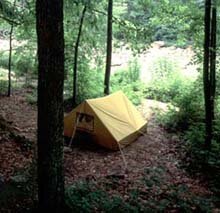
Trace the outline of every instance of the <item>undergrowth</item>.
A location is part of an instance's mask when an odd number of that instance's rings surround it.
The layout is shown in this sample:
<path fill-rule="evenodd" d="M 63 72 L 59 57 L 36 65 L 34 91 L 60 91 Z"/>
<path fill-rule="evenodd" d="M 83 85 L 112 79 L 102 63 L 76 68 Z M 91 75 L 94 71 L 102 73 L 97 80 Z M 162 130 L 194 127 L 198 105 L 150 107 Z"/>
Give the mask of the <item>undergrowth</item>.
<path fill-rule="evenodd" d="M 199 196 L 193 193 L 187 185 L 181 184 L 173 184 L 166 181 L 164 176 L 165 172 L 162 168 L 149 168 L 146 169 L 139 186 L 128 187 L 127 195 L 122 193 L 117 195 L 113 194 L 104 187 L 102 183 L 83 181 L 85 182 L 78 182 L 71 186 L 66 191 L 66 204 L 70 212 L 141 212 L 208 212 L 212 212 L 216 202 L 220 200 L 213 196 Z"/>
<path fill-rule="evenodd" d="M 138 105 L 139 105 L 144 97 L 145 84 L 140 80 L 140 65 L 138 62 L 137 58 L 135 58 L 129 62 L 129 65 L 127 69 L 123 69 L 119 70 L 112 76 L 111 80 L 111 84 L 112 92 L 120 90 L 122 90 L 133 103 L 133 104 Z"/>
<path fill-rule="evenodd" d="M 185 150 L 186 155 L 183 160 L 183 164 L 186 169 L 194 176 L 197 174 L 205 179 L 209 184 L 209 186 L 214 193 L 220 194 L 220 186 L 219 182 L 220 174 L 220 156 L 219 158 L 220 148 L 219 140 L 220 138 L 220 104 L 220 100 L 217 95 L 216 101 L 215 114 L 215 119 L 213 127 L 214 128 L 212 144 L 210 150 L 207 150 L 204 145 L 205 143 L 205 116 L 204 107 L 203 92 L 201 83 L 201 78 L 199 78 L 199 81 L 192 84 L 189 88 L 184 90 L 176 97 L 172 100 L 172 104 L 178 108 L 178 111 L 173 108 L 166 113 L 158 117 L 159 122 L 163 124 L 166 129 L 177 134 L 179 134 L 181 139 L 184 143 L 183 147 Z"/>
<path fill-rule="evenodd" d="M 186 77 L 181 75 L 178 65 L 166 58 L 158 58 L 157 60 L 152 68 L 153 74 L 151 83 L 145 88 L 146 97 L 169 103 L 173 106 L 168 109 L 165 113 L 157 113 L 157 119 L 160 124 L 162 124 L 165 129 L 176 134 L 179 134 L 183 144 L 184 153 L 186 154 L 182 161 L 184 168 L 188 170 L 193 175 L 198 174 L 209 183 L 210 188 L 216 195 L 220 195 L 220 159 L 219 155 L 220 151 L 220 98 L 219 93 L 216 94 L 215 105 L 215 119 L 213 125 L 213 137 L 211 149 L 207 150 L 204 145 L 205 143 L 205 114 L 204 107 L 203 82 L 201 73 L 197 77 L 196 81 L 192 79 L 188 80 Z M 217 77 L 219 77 L 219 65 L 217 65 Z M 217 82 L 217 87 L 216 91 L 219 91 L 220 86 Z"/>

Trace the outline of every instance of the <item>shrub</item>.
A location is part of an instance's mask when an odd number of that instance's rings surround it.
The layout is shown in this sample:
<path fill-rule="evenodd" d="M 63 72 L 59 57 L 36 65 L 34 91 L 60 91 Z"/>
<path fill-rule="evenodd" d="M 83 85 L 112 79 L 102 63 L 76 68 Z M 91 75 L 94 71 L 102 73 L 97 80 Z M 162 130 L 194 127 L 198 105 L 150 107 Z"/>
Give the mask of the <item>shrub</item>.
<path fill-rule="evenodd" d="M 184 164 L 190 172 L 194 174 L 199 172 L 203 174 L 209 180 L 212 190 L 220 192 L 220 186 L 219 182 L 220 174 L 220 161 L 219 156 L 220 148 L 219 144 L 220 134 L 220 104 L 220 98 L 217 97 L 216 104 L 216 108 L 215 119 L 213 127 L 214 131 L 211 149 L 207 150 L 204 145 L 205 143 L 205 114 L 204 110 L 203 89 L 201 82 L 201 78 L 196 82 L 192 85 L 184 90 L 177 96 L 173 100 L 173 104 L 178 107 L 178 111 L 171 109 L 167 114 L 163 115 L 159 118 L 162 122 L 169 130 L 176 131 L 178 130 L 182 136 L 182 140 L 185 141 L 185 147 L 186 154 Z"/>
<path fill-rule="evenodd" d="M 112 74 L 111 83 L 111 87 L 113 92 L 118 90 L 122 90 L 135 105 L 137 105 L 141 103 L 141 101 L 144 97 L 144 91 L 145 87 L 144 83 L 141 82 L 140 77 L 140 66 L 136 58 L 135 57 L 133 61 L 132 59 L 129 63 L 128 69 L 124 69 L 117 71 L 113 76 Z"/>
<path fill-rule="evenodd" d="M 180 96 L 180 95 L 186 91 L 188 91 L 192 84 L 193 80 L 185 77 L 181 72 L 179 65 L 175 62 L 166 57 L 160 57 L 153 61 L 152 64 L 149 69 L 152 79 L 147 85 L 145 91 L 145 95 L 147 98 L 154 99 L 164 102 L 171 102 L 173 103 L 175 98 Z"/>
<path fill-rule="evenodd" d="M 6 94 L 8 89 L 8 81 L 4 80 L 0 80 L 0 94 Z"/>
<path fill-rule="evenodd" d="M 9 57 L 7 53 L 8 52 L 0 52 L 0 67 L 7 69 L 8 69 L 8 63 Z"/>
<path fill-rule="evenodd" d="M 196 123 L 198 124 L 203 123 L 204 119 L 204 109 L 203 105 L 204 105 L 200 87 L 195 83 L 195 84 L 188 87 L 182 88 L 181 89 L 179 94 L 175 96 L 172 102 L 177 108 L 178 106 L 178 112 L 174 109 L 170 109 L 170 111 L 165 115 L 167 118 L 166 126 L 173 130 L 177 130 L 181 131 L 188 130 L 190 126 L 192 126 Z"/>
<path fill-rule="evenodd" d="M 85 57 L 81 57 L 78 63 L 77 78 L 77 103 L 80 103 L 86 99 L 99 97 L 103 96 L 104 86 L 104 75 L 102 67 L 95 67 L 94 65 L 93 69 L 90 65 L 90 60 Z M 67 99 L 72 98 L 73 90 L 73 76 L 72 63 L 70 60 L 66 62 L 66 66 L 67 70 L 69 70 L 66 81 L 64 83 L 64 98 Z"/>
<path fill-rule="evenodd" d="M 89 66 L 80 65 L 82 66 L 79 71 L 78 76 L 78 98 L 77 102 L 79 103 L 86 99 L 99 97 L 103 96 L 104 86 L 104 74 L 102 70 L 103 69 L 98 68 L 90 69 Z"/>
<path fill-rule="evenodd" d="M 33 94 L 28 94 L 26 97 L 27 102 L 32 105 L 36 105 L 37 103 L 37 96 L 36 92 L 31 93 Z"/>
<path fill-rule="evenodd" d="M 199 196 L 191 192 L 187 185 L 182 184 L 180 185 L 167 182 L 164 168 L 149 168 L 145 170 L 141 184 L 141 187 L 134 186 L 128 188 L 128 193 L 125 199 L 123 198 L 123 194 L 115 195 L 110 194 L 97 182 L 84 181 L 78 182 L 67 188 L 65 199 L 69 212 L 118 212 L 124 212 L 122 213 L 131 212 L 178 212 L 211 212 L 213 208 L 215 200 L 215 197 L 211 197 Z"/>
<path fill-rule="evenodd" d="M 157 57 L 154 61 L 153 60 L 151 65 L 149 69 L 149 70 L 151 73 L 152 77 L 152 81 L 159 81 L 164 79 L 165 80 L 166 80 L 171 76 L 174 74 L 179 74 L 180 72 L 180 68 L 179 64 L 165 56 L 159 56 L 161 57 Z"/>
<path fill-rule="evenodd" d="M 102 189 L 98 188 L 99 187 L 95 184 L 90 182 L 77 182 L 77 183 L 71 186 L 66 190 L 66 194 L 65 198 L 66 204 L 70 212 L 98 212 L 127 212 L 126 207 L 127 209 L 127 206 L 119 196 L 109 196 L 107 192 Z"/>
<path fill-rule="evenodd" d="M 30 50 L 25 47 L 22 46 L 17 49 L 14 55 L 14 67 L 18 76 L 25 76 L 29 75 L 32 76 L 36 76 L 37 70 L 36 62 L 36 58 L 35 55 L 33 56 L 34 52 Z"/>
<path fill-rule="evenodd" d="M 86 99 L 99 97 L 103 96 L 103 90 L 104 92 L 103 86 L 103 82 L 104 82 L 103 78 L 103 74 L 98 71 L 100 70 L 90 70 L 90 69 L 83 73 L 79 72 L 78 78 L 77 83 L 78 81 L 77 90 L 77 103 L 80 103 Z M 64 88 L 64 98 L 67 99 L 72 98 L 73 83 L 72 78 L 72 73 L 69 78 L 65 81 Z"/>

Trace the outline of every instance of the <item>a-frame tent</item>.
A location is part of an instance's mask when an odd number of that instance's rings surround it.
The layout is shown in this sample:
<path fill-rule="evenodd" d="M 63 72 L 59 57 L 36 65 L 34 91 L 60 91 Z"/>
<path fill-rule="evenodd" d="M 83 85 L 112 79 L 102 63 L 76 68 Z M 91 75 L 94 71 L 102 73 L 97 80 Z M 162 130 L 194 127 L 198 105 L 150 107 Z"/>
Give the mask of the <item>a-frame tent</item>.
<path fill-rule="evenodd" d="M 116 150 L 127 145 L 131 143 L 142 133 L 146 127 L 147 123 L 142 116 L 135 107 L 123 93 L 120 91 L 104 97 L 94 99 L 90 99 L 86 100 L 75 108 L 68 114 L 64 118 L 64 135 L 72 138 L 76 131 L 79 131 L 89 133 L 95 142 L 109 149 Z"/>

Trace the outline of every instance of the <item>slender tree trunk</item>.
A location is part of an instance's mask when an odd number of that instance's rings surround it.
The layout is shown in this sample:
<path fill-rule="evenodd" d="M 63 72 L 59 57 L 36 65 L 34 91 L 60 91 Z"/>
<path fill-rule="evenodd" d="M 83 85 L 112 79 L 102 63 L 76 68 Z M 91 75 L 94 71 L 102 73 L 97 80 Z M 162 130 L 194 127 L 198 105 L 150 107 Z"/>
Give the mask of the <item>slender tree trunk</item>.
<path fill-rule="evenodd" d="M 217 15 L 217 11 L 216 7 L 213 7 L 212 12 L 211 29 L 211 37 L 210 60 L 210 94 L 211 108 L 212 120 L 214 120 L 214 109 L 215 101 L 216 83 L 216 44 L 217 20 L 216 21 Z"/>
<path fill-rule="evenodd" d="M 204 87 L 205 109 L 205 117 L 206 127 L 205 144 L 208 150 L 209 148 L 210 150 L 213 134 L 213 129 L 214 109 L 214 105 L 216 81 L 216 76 L 215 78 L 216 73 L 215 69 L 216 69 L 216 18 L 216 9 L 214 4 L 212 8 L 212 1 L 210 0 L 206 0 L 205 5 L 205 15 L 204 19 L 205 25 L 205 29 L 204 34 L 205 32 L 204 43 L 204 66 L 203 75 Z"/>
<path fill-rule="evenodd" d="M 104 94 L 107 95 L 110 93 L 110 78 L 111 68 L 112 50 L 112 23 L 113 5 L 113 0 L 109 0 L 108 3 L 108 13 L 107 30 L 107 46 L 106 63 L 105 77 L 104 84 Z"/>
<path fill-rule="evenodd" d="M 13 27 L 14 27 L 12 23 L 11 26 L 9 37 L 9 52 L 8 67 L 8 92 L 7 96 L 10 97 L 11 95 L 11 67 L 12 51 L 12 43 Z"/>
<path fill-rule="evenodd" d="M 64 50 L 63 15 L 63 0 L 52 0 L 48 1 L 42 0 L 37 0 L 36 3 L 37 32 L 38 52 L 38 134 L 37 138 L 38 142 L 38 186 L 39 212 L 49 212 L 58 213 L 63 212 L 64 187 L 63 164 L 63 93 L 64 71 Z"/>
<path fill-rule="evenodd" d="M 11 95 L 11 69 L 12 53 L 12 41 L 14 26 L 13 22 L 12 21 L 9 35 L 9 52 L 8 67 L 8 92 L 7 96 L 10 97 Z M 13 6 L 13 11 L 15 8 L 16 0 L 15 0 Z"/>
<path fill-rule="evenodd" d="M 87 8 L 86 4 L 83 9 L 80 21 L 79 29 L 77 39 L 75 44 L 74 59 L 73 76 L 73 106 L 77 105 L 76 104 L 77 88 L 77 76 L 78 60 L 78 50 L 80 42 L 81 35 L 83 24 L 84 19 L 86 10 Z"/>
<path fill-rule="evenodd" d="M 211 143 L 211 142 L 212 122 L 210 110 L 210 97 L 209 99 L 210 93 L 210 81 L 209 77 L 210 61 L 209 62 L 210 56 L 210 50 L 209 52 L 210 44 L 211 22 L 211 0 L 206 0 L 205 5 L 205 15 L 204 19 L 205 25 L 204 31 L 205 35 L 204 40 L 204 67 L 203 74 L 204 88 L 205 108 L 205 112 L 206 130 L 206 134 L 205 141 L 207 148 L 210 147 Z"/>

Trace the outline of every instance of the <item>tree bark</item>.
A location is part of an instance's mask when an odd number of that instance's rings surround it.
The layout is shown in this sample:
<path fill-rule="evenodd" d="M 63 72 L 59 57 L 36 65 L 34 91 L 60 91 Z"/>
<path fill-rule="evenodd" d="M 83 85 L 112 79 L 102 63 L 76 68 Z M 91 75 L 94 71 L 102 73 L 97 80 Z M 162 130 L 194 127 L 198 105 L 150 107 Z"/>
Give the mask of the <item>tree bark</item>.
<path fill-rule="evenodd" d="M 76 104 L 77 90 L 77 76 L 78 60 L 78 51 L 81 35 L 83 24 L 84 19 L 86 10 L 87 8 L 86 4 L 83 9 L 80 21 L 79 29 L 77 39 L 75 44 L 74 59 L 73 76 L 73 106 L 77 105 Z"/>
<path fill-rule="evenodd" d="M 8 91 L 7 96 L 10 97 L 11 95 L 11 67 L 12 51 L 12 41 L 13 29 L 14 27 L 12 23 L 11 26 L 11 27 L 9 35 L 9 51 L 8 66 Z"/>
<path fill-rule="evenodd" d="M 107 46 L 106 63 L 105 77 L 104 84 L 104 94 L 107 95 L 110 93 L 110 80 L 111 68 L 112 50 L 112 24 L 113 4 L 113 0 L 109 0 L 108 3 L 108 12 L 107 29 Z"/>
<path fill-rule="evenodd" d="M 64 191 L 63 160 L 63 93 L 64 71 L 64 48 L 63 15 L 63 0 L 52 0 L 48 1 L 42 0 L 36 0 L 36 21 L 38 50 L 38 133 L 37 137 L 38 151 L 38 186 L 39 212 L 62 212 L 63 205 Z"/>
<path fill-rule="evenodd" d="M 209 49 L 210 45 L 210 30 L 211 10 L 211 0 L 206 0 L 205 5 L 205 14 L 204 21 L 205 25 L 204 32 L 204 56 L 203 75 L 204 90 L 205 108 L 205 117 L 206 127 L 205 144 L 207 148 L 210 147 L 211 143 L 211 134 L 210 134 L 212 129 L 211 125 L 212 125 L 211 119 L 210 108 L 210 101 L 209 96 L 210 92 L 209 71 L 209 65 L 210 53 Z"/>
<path fill-rule="evenodd" d="M 211 44 L 210 53 L 210 94 L 211 108 L 212 120 L 214 120 L 214 108 L 215 102 L 216 84 L 216 44 L 217 20 L 217 11 L 216 7 L 213 7 L 212 10 L 211 31 L 211 41 L 210 46 Z"/>
<path fill-rule="evenodd" d="M 205 15 L 204 19 L 205 27 L 204 34 L 205 32 L 204 39 L 204 57 L 203 76 L 204 88 L 205 110 L 205 122 L 206 126 L 205 139 L 205 145 L 207 149 L 210 149 L 213 136 L 213 129 L 214 109 L 214 105 L 216 82 L 216 27 L 216 8 L 214 3 L 212 7 L 212 0 L 206 0 L 205 5 Z"/>
<path fill-rule="evenodd" d="M 9 52 L 8 67 L 8 91 L 7 96 L 10 97 L 11 95 L 11 68 L 12 52 L 12 40 L 14 25 L 12 21 L 9 35 Z M 15 0 L 13 6 L 13 11 L 15 8 L 16 0 Z"/>

